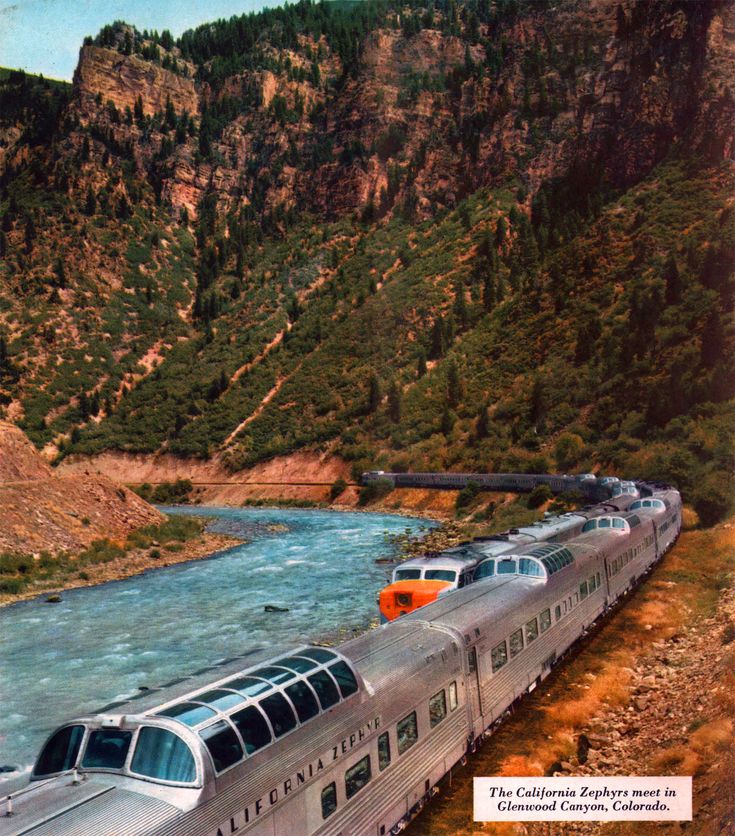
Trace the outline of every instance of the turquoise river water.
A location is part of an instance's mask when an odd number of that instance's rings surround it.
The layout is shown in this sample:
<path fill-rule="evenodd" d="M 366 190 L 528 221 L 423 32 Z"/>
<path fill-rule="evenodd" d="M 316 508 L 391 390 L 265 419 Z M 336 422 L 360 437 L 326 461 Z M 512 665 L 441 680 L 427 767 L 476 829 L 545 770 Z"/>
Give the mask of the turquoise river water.
<path fill-rule="evenodd" d="M 140 686 L 152 686 L 214 662 L 255 648 L 274 648 L 320 637 L 341 627 L 360 627 L 377 615 L 376 594 L 387 578 L 389 567 L 375 564 L 375 558 L 390 556 L 395 550 L 385 536 L 432 526 L 427 521 L 390 515 L 303 510 L 179 508 L 162 510 L 215 517 L 214 528 L 250 539 L 208 560 L 179 564 L 120 581 L 64 592 L 62 604 L 48 604 L 41 598 L 0 609 L 0 763 L 29 768 L 47 734 L 59 723 L 136 692 Z M 287 608 L 289 612 L 265 613 L 266 604 Z M 287 531 L 274 531 L 268 526 L 285 526 Z"/>

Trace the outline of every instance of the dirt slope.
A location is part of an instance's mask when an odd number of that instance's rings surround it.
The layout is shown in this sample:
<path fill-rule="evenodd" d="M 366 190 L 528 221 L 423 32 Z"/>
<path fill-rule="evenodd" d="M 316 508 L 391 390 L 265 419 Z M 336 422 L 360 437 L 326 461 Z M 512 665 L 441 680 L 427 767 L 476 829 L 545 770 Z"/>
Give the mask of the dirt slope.
<path fill-rule="evenodd" d="M 161 522 L 164 516 L 126 488 L 119 487 L 104 476 L 81 473 L 64 476 L 55 475 L 18 428 L 2 422 L 0 426 L 0 507 L 2 511 L 2 524 L 0 528 L 0 550 L 28 553 L 37 553 L 44 550 L 54 553 L 63 550 L 75 551 L 85 547 L 95 539 L 108 538 L 114 540 L 124 539 L 129 532 L 144 525 Z"/>

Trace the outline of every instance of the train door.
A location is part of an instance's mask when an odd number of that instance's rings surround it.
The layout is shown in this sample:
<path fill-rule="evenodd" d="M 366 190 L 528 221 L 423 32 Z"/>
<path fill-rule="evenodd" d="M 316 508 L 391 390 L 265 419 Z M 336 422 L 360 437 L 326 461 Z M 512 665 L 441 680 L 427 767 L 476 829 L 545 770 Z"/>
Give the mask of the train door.
<path fill-rule="evenodd" d="M 477 652 L 475 646 L 467 651 L 467 699 L 470 712 L 470 717 L 471 727 L 473 731 L 473 739 L 480 735 L 484 730 L 484 722 L 482 716 L 482 704 L 479 679 Z"/>

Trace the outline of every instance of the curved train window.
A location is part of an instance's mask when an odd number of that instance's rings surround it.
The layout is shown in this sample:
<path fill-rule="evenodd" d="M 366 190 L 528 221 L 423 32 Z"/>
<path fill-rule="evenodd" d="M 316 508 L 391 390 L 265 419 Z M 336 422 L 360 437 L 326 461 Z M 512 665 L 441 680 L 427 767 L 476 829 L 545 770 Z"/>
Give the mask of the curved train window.
<path fill-rule="evenodd" d="M 510 654 L 511 658 L 515 657 L 524 648 L 523 633 L 522 627 L 513 632 L 510 637 Z"/>
<path fill-rule="evenodd" d="M 494 647 L 491 652 L 491 660 L 492 672 L 495 673 L 507 663 L 507 646 L 505 640 Z"/>
<path fill-rule="evenodd" d="M 457 578 L 456 572 L 449 570 L 439 570 L 436 569 L 432 570 L 426 570 L 424 574 L 424 579 L 446 581 L 454 583 Z"/>
<path fill-rule="evenodd" d="M 532 576 L 542 577 L 544 573 L 543 572 L 540 565 L 537 561 L 527 558 L 520 558 L 519 567 L 520 574 Z"/>
<path fill-rule="evenodd" d="M 294 678 L 295 674 L 293 671 L 277 667 L 271 666 L 253 671 L 253 675 L 257 676 L 272 682 L 277 685 L 281 684 Z"/>
<path fill-rule="evenodd" d="M 446 697 L 443 689 L 429 699 L 429 711 L 430 725 L 432 728 L 439 724 L 446 716 L 447 712 L 446 705 Z"/>
<path fill-rule="evenodd" d="M 539 617 L 540 623 L 540 628 L 541 632 L 545 632 L 551 625 L 551 618 L 550 609 L 546 609 L 541 612 Z M 557 605 L 557 609 L 559 612 L 558 619 L 560 616 L 560 609 Z"/>
<path fill-rule="evenodd" d="M 319 663 L 326 663 L 338 658 L 334 652 L 321 648 L 309 648 L 299 652 L 298 655 L 313 659 Z"/>
<path fill-rule="evenodd" d="M 75 765 L 84 734 L 85 728 L 81 725 L 64 727 L 53 735 L 47 743 L 42 751 L 32 773 L 36 776 L 53 774 L 71 769 Z"/>
<path fill-rule="evenodd" d="M 215 769 L 218 773 L 222 771 L 243 758 L 244 754 L 236 734 L 232 727 L 225 721 L 219 721 L 199 731 L 200 734 L 212 757 Z"/>
<path fill-rule="evenodd" d="M 371 777 L 370 756 L 367 755 L 345 772 L 345 793 L 348 800 L 352 797 L 370 781 Z"/>
<path fill-rule="evenodd" d="M 334 813 L 337 808 L 337 803 L 336 784 L 333 782 L 322 790 L 321 797 L 322 816 L 324 820 L 333 813 Z"/>
<path fill-rule="evenodd" d="M 618 518 L 614 518 L 616 519 L 613 519 L 613 527 L 617 529 L 625 529 L 625 524 L 623 520 Z"/>
<path fill-rule="evenodd" d="M 355 693 L 359 689 L 353 673 L 347 664 L 343 661 L 339 661 L 328 668 L 328 670 L 332 675 L 336 681 L 343 698 L 345 699 Z"/>
<path fill-rule="evenodd" d="M 202 722 L 215 716 L 216 712 L 207 706 L 188 702 L 183 702 L 158 712 L 157 716 L 164 716 L 173 718 L 189 726 L 195 726 Z"/>
<path fill-rule="evenodd" d="M 225 683 L 227 687 L 238 691 L 247 697 L 256 697 L 274 688 L 271 683 L 249 677 L 242 677 Z"/>
<path fill-rule="evenodd" d="M 231 715 L 230 718 L 239 732 L 245 745 L 246 753 L 249 755 L 271 742 L 272 737 L 266 721 L 261 712 L 254 706 L 250 706 Z"/>
<path fill-rule="evenodd" d="M 384 770 L 391 762 L 390 744 L 389 733 L 385 732 L 378 737 L 378 762 L 380 771 Z"/>
<path fill-rule="evenodd" d="M 512 574 L 516 573 L 516 561 L 512 559 L 503 559 L 497 562 L 497 574 Z"/>
<path fill-rule="evenodd" d="M 317 663 L 311 659 L 296 657 L 286 657 L 286 658 L 278 660 L 278 665 L 285 667 L 300 673 L 304 673 L 316 667 Z"/>
<path fill-rule="evenodd" d="M 420 579 L 421 575 L 421 569 L 407 569 L 399 570 L 401 569 L 395 571 L 395 577 L 396 581 L 407 580 L 411 580 Z"/>
<path fill-rule="evenodd" d="M 451 711 L 453 711 L 457 708 L 458 704 L 458 700 L 457 685 L 456 681 L 452 681 L 449 686 L 449 706 Z"/>
<path fill-rule="evenodd" d="M 197 696 L 196 699 L 213 707 L 221 711 L 225 711 L 243 702 L 245 698 L 239 693 L 223 690 L 215 690 Z"/>
<path fill-rule="evenodd" d="M 475 572 L 474 578 L 475 582 L 484 578 L 494 576 L 495 572 L 495 559 L 489 559 L 480 563 Z"/>
<path fill-rule="evenodd" d="M 405 717 L 397 723 L 397 746 L 399 755 L 402 754 L 417 742 L 418 737 L 418 733 L 416 712 L 415 711 Z"/>
<path fill-rule="evenodd" d="M 300 722 L 304 722 L 319 714 L 319 707 L 316 699 L 310 688 L 303 681 L 299 681 L 289 686 L 284 690 L 294 705 Z"/>
<path fill-rule="evenodd" d="M 584 525 L 582 529 L 582 533 L 588 532 L 597 528 L 597 520 L 588 520 Z"/>
<path fill-rule="evenodd" d="M 526 632 L 526 639 L 527 643 L 530 643 L 536 639 L 538 635 L 538 622 L 536 618 L 534 618 L 527 623 L 525 628 Z"/>
<path fill-rule="evenodd" d="M 598 527 L 601 528 L 610 528 L 611 526 L 611 520 L 607 518 L 603 518 L 598 521 Z"/>
<path fill-rule="evenodd" d="M 196 779 L 195 761 L 189 746 L 175 734 L 165 729 L 145 726 L 140 730 L 131 764 L 131 772 L 157 779 L 174 782 L 191 783 Z"/>
<path fill-rule="evenodd" d="M 323 710 L 327 709 L 339 701 L 340 697 L 334 682 L 328 674 L 324 671 L 320 671 L 308 677 L 308 680 L 316 692 Z"/>
<path fill-rule="evenodd" d="M 276 737 L 280 737 L 287 732 L 292 730 L 296 725 L 296 718 L 293 711 L 284 697 L 279 693 L 275 693 L 262 699 L 259 704 L 268 717 Z"/>
<path fill-rule="evenodd" d="M 132 732 L 115 729 L 102 729 L 91 732 L 85 751 L 82 766 L 86 768 L 97 768 L 120 769 L 124 766 L 132 737 Z"/>

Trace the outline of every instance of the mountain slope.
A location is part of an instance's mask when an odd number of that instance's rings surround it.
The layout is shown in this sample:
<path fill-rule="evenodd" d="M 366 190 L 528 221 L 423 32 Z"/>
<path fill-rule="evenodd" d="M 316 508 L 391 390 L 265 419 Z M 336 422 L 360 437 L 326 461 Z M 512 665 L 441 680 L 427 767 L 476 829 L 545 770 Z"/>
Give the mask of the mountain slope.
<path fill-rule="evenodd" d="M 111 450 L 214 458 L 233 471 L 303 447 L 341 456 L 357 471 L 369 467 L 537 469 L 603 466 L 635 475 L 672 479 L 697 496 L 705 515 L 724 513 L 731 470 L 733 298 L 733 8 L 723 2 L 590 4 L 566 0 L 555 5 L 508 2 L 403 6 L 365 3 L 346 16 L 338 9 L 306 3 L 200 27 L 178 40 L 115 23 L 84 44 L 70 101 L 54 124 L 30 135 L 0 160 L 4 265 L 0 283 L 0 396 L 7 411 L 51 457 Z"/>

